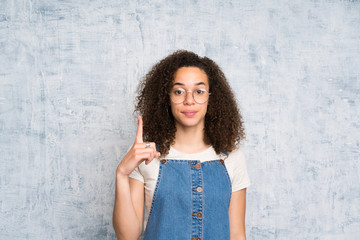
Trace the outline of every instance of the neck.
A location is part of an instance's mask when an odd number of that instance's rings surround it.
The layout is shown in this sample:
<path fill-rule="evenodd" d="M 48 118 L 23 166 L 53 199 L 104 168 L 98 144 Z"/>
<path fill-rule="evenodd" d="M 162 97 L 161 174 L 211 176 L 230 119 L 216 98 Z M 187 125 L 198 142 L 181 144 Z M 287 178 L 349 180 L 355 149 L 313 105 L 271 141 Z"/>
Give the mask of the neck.
<path fill-rule="evenodd" d="M 175 143 L 171 146 L 173 147 L 177 150 L 184 153 L 195 153 L 203 151 L 207 149 L 211 145 L 207 145 L 204 141 L 204 127 L 193 127 L 195 128 L 184 127 L 180 125 L 175 126 L 177 129 L 175 137 Z"/>

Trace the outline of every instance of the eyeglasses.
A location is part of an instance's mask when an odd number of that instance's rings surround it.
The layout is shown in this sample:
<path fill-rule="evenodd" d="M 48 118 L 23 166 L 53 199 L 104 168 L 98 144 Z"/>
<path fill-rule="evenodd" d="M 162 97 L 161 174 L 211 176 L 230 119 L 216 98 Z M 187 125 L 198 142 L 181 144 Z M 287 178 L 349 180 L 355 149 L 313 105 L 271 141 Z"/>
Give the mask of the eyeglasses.
<path fill-rule="evenodd" d="M 174 88 L 176 89 L 172 89 L 170 93 L 170 99 L 173 103 L 178 104 L 182 103 L 185 101 L 187 97 L 187 93 L 192 93 L 192 96 L 195 102 L 199 104 L 202 104 L 208 101 L 210 93 L 205 89 L 201 88 L 200 89 L 196 89 L 193 91 L 187 91 L 182 88 Z"/>

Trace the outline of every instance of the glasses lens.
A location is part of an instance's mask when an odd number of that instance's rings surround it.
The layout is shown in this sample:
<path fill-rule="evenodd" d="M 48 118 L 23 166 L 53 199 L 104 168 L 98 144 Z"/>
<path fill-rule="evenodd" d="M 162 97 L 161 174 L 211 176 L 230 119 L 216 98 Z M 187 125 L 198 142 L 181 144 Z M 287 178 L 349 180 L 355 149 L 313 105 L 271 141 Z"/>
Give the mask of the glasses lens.
<path fill-rule="evenodd" d="M 181 103 L 185 100 L 186 96 L 186 91 L 184 89 L 178 88 L 177 89 L 173 89 L 170 94 L 170 97 L 172 102 L 178 104 L 176 103 Z"/>
<path fill-rule="evenodd" d="M 193 92 L 193 95 L 195 102 L 200 103 L 200 104 L 203 103 L 207 102 L 209 97 L 209 92 L 208 94 L 207 90 L 203 89 L 198 89 Z"/>

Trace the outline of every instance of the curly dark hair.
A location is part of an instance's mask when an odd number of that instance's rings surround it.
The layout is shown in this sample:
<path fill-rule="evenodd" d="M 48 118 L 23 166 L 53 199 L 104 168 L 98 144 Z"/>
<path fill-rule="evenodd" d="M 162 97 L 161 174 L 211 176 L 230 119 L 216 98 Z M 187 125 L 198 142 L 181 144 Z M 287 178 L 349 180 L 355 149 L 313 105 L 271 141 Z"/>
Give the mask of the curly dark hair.
<path fill-rule="evenodd" d="M 228 83 L 224 74 L 218 65 L 213 61 L 206 57 L 200 57 L 194 53 L 184 50 L 178 50 L 165 58 L 153 66 L 140 83 L 138 87 L 138 95 L 136 99 L 135 113 L 142 115 L 143 119 L 143 135 L 144 141 L 151 141 L 157 144 L 159 151 L 163 157 L 168 154 L 170 147 L 174 142 L 176 130 L 175 121 L 171 111 L 169 92 L 173 86 L 174 75 L 179 68 L 184 67 L 197 67 L 205 72 L 208 78 L 210 88 L 209 91 L 211 93 L 205 118 L 204 140 L 206 144 L 212 145 L 217 154 L 224 152 L 230 153 L 245 136 L 242 117 L 238 109 L 234 95 Z"/>

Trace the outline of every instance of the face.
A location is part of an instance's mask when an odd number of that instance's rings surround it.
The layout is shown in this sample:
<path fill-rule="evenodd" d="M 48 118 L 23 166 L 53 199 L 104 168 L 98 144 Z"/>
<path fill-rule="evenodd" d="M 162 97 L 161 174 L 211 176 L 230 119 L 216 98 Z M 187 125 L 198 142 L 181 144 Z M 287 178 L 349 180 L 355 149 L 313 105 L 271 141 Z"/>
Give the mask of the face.
<path fill-rule="evenodd" d="M 186 128 L 199 128 L 204 129 L 205 117 L 207 109 L 208 101 L 203 102 L 202 94 L 207 94 L 209 90 L 209 84 L 208 79 L 206 73 L 202 70 L 196 67 L 182 67 L 177 70 L 174 76 L 173 87 L 172 85 L 171 95 L 186 95 L 184 102 L 179 101 L 173 102 L 175 101 L 171 101 L 171 107 L 172 113 L 175 119 L 177 128 L 181 127 Z M 196 102 L 193 96 L 195 94 Z M 202 102 L 204 103 L 197 103 Z"/>

